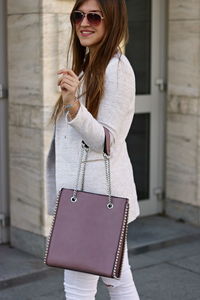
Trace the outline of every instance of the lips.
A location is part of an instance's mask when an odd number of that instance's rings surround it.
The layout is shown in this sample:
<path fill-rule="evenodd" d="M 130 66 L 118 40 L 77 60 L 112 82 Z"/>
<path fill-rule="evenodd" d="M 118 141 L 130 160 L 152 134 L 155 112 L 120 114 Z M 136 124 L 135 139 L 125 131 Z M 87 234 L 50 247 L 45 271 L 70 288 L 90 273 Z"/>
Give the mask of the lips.
<path fill-rule="evenodd" d="M 93 31 L 86 30 L 82 30 L 80 31 L 81 35 L 81 36 L 86 37 L 87 37 L 93 34 L 95 32 Z"/>

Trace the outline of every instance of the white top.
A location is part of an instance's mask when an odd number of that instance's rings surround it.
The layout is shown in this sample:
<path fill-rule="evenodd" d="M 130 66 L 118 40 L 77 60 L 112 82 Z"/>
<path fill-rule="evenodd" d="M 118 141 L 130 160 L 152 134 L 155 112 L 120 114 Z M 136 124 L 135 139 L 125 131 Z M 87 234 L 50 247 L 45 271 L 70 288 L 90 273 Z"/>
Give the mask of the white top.
<path fill-rule="evenodd" d="M 105 172 L 105 165 L 103 156 L 103 152 L 105 136 L 103 126 L 110 130 L 111 142 L 110 164 L 111 170 L 111 194 L 114 196 L 129 198 L 130 205 L 128 223 L 134 220 L 140 213 L 137 197 L 132 165 L 128 154 L 126 141 L 125 141 L 132 123 L 135 110 L 135 77 L 134 72 L 126 56 L 123 54 L 119 60 L 119 52 L 110 61 L 106 69 L 105 80 L 105 91 L 100 105 L 97 119 L 95 119 L 85 106 L 85 96 L 80 97 L 80 107 L 78 112 L 73 120 L 68 120 L 68 113 L 63 115 L 56 123 L 55 129 L 47 159 L 47 184 L 48 206 L 48 213 L 53 214 L 57 194 L 62 187 L 67 188 L 74 189 L 76 181 L 81 149 L 81 142 L 83 139 L 90 149 L 86 165 L 84 187 L 84 191 L 103 194 L 107 194 L 107 190 Z M 99 161 L 94 161 L 97 159 L 102 159 Z"/>

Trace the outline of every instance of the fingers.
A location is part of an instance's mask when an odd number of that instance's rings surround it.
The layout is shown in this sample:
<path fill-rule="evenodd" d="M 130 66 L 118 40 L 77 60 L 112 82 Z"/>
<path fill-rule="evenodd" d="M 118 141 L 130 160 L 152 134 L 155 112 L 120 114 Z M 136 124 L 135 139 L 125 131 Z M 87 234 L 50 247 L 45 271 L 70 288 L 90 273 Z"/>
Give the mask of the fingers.
<path fill-rule="evenodd" d="M 72 87 L 77 85 L 73 84 L 75 83 L 73 82 L 69 79 L 68 78 L 64 78 L 61 82 L 61 85 L 65 83 Z"/>
<path fill-rule="evenodd" d="M 62 68 L 64 69 L 60 69 L 57 73 L 57 75 L 62 74 L 64 75 L 65 74 L 71 75 L 73 78 L 78 79 L 77 75 L 72 71 L 73 70 Z"/>
<path fill-rule="evenodd" d="M 61 90 L 68 91 L 71 89 L 71 86 L 67 85 L 69 84 L 64 83 L 60 86 L 61 88 Z"/>
<path fill-rule="evenodd" d="M 74 97 L 75 93 L 76 94 L 78 87 L 80 83 L 79 79 L 73 71 L 68 69 L 62 69 L 58 71 L 57 74 L 60 75 L 57 82 L 58 86 L 60 86 L 61 90 L 68 93 L 68 99 L 70 94 L 71 95 Z"/>
<path fill-rule="evenodd" d="M 68 87 L 67 89 L 71 92 L 76 93 L 79 83 L 79 82 L 76 81 L 71 79 L 72 78 L 66 77 L 62 79 L 59 79 L 59 83 L 58 84 L 61 88 L 61 89 L 67 85 Z"/>
<path fill-rule="evenodd" d="M 65 76 L 60 77 L 57 82 L 57 85 L 60 85 L 63 80 L 65 80 L 69 81 L 74 84 L 77 85 L 79 84 L 79 80 L 73 78 L 67 75 L 63 75 Z"/>
<path fill-rule="evenodd" d="M 63 83 L 63 80 L 60 86 L 62 90 L 67 90 L 72 93 L 75 94 L 77 87 L 74 85 L 69 81 L 65 80 Z"/>
<path fill-rule="evenodd" d="M 77 86 L 79 85 L 79 80 L 77 76 L 76 77 L 76 78 L 71 76 L 70 74 L 64 74 L 66 75 L 62 75 L 59 79 L 58 77 L 57 85 L 60 85 L 63 80 L 67 80 L 71 82 Z"/>

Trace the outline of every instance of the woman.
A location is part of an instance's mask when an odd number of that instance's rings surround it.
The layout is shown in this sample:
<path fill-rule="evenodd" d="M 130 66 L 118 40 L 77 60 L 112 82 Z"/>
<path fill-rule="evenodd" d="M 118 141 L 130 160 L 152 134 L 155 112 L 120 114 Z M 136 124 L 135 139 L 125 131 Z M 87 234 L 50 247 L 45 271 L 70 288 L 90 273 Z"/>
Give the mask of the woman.
<path fill-rule="evenodd" d="M 110 131 L 111 141 L 111 155 L 110 159 L 111 169 L 111 179 L 112 195 L 129 198 L 130 205 L 128 223 L 136 219 L 140 212 L 137 197 L 132 168 L 125 141 L 132 122 L 135 108 L 135 79 L 133 70 L 127 58 L 120 52 L 120 44 L 127 41 L 128 35 L 127 14 L 125 0 L 76 0 L 70 19 L 72 26 L 71 45 L 73 57 L 72 69 L 63 69 L 58 71 L 59 78 L 58 83 L 61 89 L 61 95 L 54 108 L 52 118 L 55 123 L 54 135 L 48 155 L 47 166 L 47 178 L 48 210 L 49 214 L 53 214 L 56 196 L 60 189 L 65 187 L 74 189 L 76 178 L 82 139 L 89 146 L 90 150 L 85 174 L 84 191 L 106 194 L 105 173 L 105 168 L 102 154 L 105 138 L 103 125 Z M 99 276 L 70 270 L 64 270 L 64 287 L 67 300 L 95 299 Z M 105 277 L 101 277 L 108 288 L 111 299 L 135 300 L 139 298 L 133 279 L 128 259 L 128 252 L 126 244 L 121 276 L 120 280 Z"/>

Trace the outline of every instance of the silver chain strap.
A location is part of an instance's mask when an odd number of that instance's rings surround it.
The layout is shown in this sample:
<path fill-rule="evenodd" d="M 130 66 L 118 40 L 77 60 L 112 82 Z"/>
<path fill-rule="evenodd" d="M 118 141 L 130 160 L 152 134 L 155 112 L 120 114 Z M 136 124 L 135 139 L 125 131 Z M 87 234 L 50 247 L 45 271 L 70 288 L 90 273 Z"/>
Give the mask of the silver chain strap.
<path fill-rule="evenodd" d="M 88 147 L 82 142 L 81 152 L 79 165 L 77 177 L 74 191 L 73 192 L 73 196 L 71 197 L 71 201 L 74 202 L 78 201 L 77 200 L 77 192 L 78 188 L 81 169 L 82 163 L 83 165 L 82 174 L 81 191 L 83 191 L 84 187 L 85 174 L 85 170 L 88 157 L 89 147 Z M 106 179 L 107 187 L 107 191 L 109 200 L 107 206 L 109 209 L 113 208 L 113 205 L 111 195 L 111 181 L 110 162 L 110 156 L 105 153 L 103 153 L 103 155 L 105 163 Z M 85 151 L 85 158 L 83 161 L 84 153 L 84 149 Z"/>
<path fill-rule="evenodd" d="M 110 158 L 107 154 L 103 153 L 105 165 L 106 176 L 107 188 L 107 192 L 109 197 L 109 201 L 108 204 L 111 209 L 113 206 L 111 198 L 111 179 L 110 164 Z"/>

